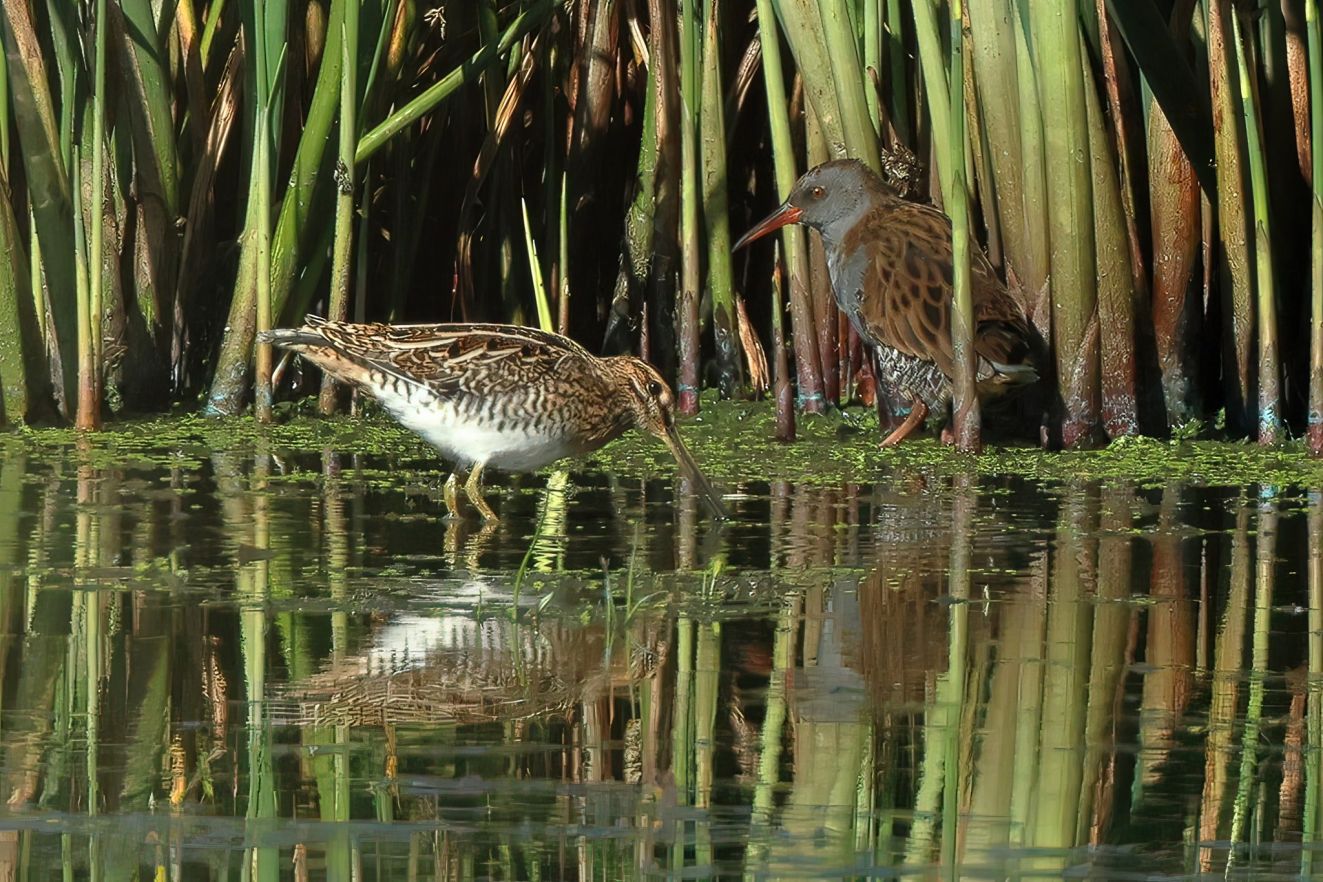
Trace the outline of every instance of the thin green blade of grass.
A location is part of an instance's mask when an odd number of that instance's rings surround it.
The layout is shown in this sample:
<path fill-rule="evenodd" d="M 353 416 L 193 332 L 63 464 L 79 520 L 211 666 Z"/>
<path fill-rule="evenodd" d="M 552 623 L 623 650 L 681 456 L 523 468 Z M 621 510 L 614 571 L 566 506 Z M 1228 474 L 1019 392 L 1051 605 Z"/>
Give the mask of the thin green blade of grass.
<path fill-rule="evenodd" d="M 524 241 L 540 330 L 554 333 L 555 329 L 546 287 L 543 282 L 541 267 L 533 237 L 527 206 L 527 201 L 521 197 L 520 204 L 523 223 Z"/>
<path fill-rule="evenodd" d="M 361 163 L 381 148 L 389 139 L 426 114 L 438 103 L 469 82 L 508 51 L 512 45 L 543 23 L 555 4 L 553 0 L 540 0 L 516 17 L 502 33 L 499 41 L 486 43 L 475 54 L 417 97 L 391 114 L 359 139 L 355 160 Z"/>

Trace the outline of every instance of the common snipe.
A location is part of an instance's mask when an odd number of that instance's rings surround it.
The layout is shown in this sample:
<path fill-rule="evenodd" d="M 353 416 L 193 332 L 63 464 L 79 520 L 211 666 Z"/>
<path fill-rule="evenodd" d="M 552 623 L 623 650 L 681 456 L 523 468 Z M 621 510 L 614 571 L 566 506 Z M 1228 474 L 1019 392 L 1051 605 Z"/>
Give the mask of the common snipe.
<path fill-rule="evenodd" d="M 799 179 L 785 202 L 746 233 L 735 245 L 735 249 L 788 224 L 799 223 L 817 230 L 823 239 L 835 301 L 852 323 L 862 340 L 876 349 L 879 382 L 913 400 L 907 419 L 882 442 L 885 447 L 899 443 L 924 421 L 929 412 L 944 410 L 950 401 L 954 371 L 951 331 L 953 269 L 951 221 L 935 206 L 902 200 L 880 177 L 857 159 L 831 161 L 813 168 Z M 1036 381 L 1034 334 L 1023 311 L 997 277 L 982 250 L 972 243 L 971 253 L 977 385 L 981 397 Z"/>
<path fill-rule="evenodd" d="M 664 379 L 649 365 L 635 356 L 597 357 L 563 336 L 525 327 L 491 324 L 386 325 L 333 322 L 309 315 L 302 327 L 268 331 L 261 340 L 302 354 L 339 381 L 357 384 L 376 398 L 400 423 L 422 436 L 455 465 L 445 488 L 447 506 L 457 514 L 457 489 L 462 471 L 469 471 L 463 488 L 473 505 L 489 520 L 497 517 L 482 496 L 482 474 L 487 466 L 510 471 L 532 471 L 565 457 L 578 456 L 598 448 L 634 427 L 661 438 L 717 517 L 727 517 L 722 503 L 680 438 L 674 418 L 674 398 Z"/>

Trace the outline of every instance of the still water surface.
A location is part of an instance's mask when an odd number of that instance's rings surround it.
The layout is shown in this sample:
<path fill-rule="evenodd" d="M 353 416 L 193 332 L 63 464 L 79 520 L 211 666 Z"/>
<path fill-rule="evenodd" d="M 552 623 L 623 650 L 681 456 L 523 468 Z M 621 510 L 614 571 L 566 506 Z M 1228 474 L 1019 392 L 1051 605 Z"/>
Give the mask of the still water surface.
<path fill-rule="evenodd" d="M 953 477 L 879 465 L 866 483 L 812 486 L 762 481 L 724 482 L 734 521 L 716 526 L 681 486 L 587 472 L 492 480 L 500 525 L 444 521 L 437 464 L 333 452 L 161 450 L 116 461 L 71 447 L 56 456 L 9 438 L 0 459 L 0 879 L 300 880 L 833 878 L 1002 879 L 1292 879 L 1316 875 L 1323 720 L 1323 494 L 1310 488 L 1048 483 L 1009 477 Z"/>

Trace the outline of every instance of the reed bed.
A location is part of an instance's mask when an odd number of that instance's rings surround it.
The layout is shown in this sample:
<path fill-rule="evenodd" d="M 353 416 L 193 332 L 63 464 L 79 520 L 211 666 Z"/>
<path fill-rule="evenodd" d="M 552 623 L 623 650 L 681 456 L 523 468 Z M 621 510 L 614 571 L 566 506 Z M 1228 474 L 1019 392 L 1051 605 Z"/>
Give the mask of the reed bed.
<path fill-rule="evenodd" d="M 982 247 L 1050 345 L 1043 408 L 1026 416 L 1049 442 L 1082 447 L 1132 433 L 1227 436 L 1270 444 L 1301 437 L 1323 456 L 1323 181 L 1323 62 L 1316 0 L 1138 0 L 428 0 L 185 0 L 157 5 L 144 0 L 6 0 L 1 6 L 0 175 L 0 418 L 8 422 L 66 420 L 93 430 L 107 417 L 179 406 L 266 418 L 283 387 L 254 334 L 312 312 L 367 320 L 548 322 L 599 351 L 638 351 L 664 369 L 688 412 L 707 386 L 730 398 L 774 394 L 780 438 L 793 438 L 795 414 L 877 397 L 867 355 L 834 307 L 816 238 L 793 228 L 772 244 L 731 255 L 731 239 L 780 200 L 798 173 L 824 158 L 854 156 L 952 213 L 957 229 L 957 335 L 970 333 L 964 269 L 968 248 Z M 977 446 L 979 423 L 969 384 L 959 384 L 960 445 Z"/>

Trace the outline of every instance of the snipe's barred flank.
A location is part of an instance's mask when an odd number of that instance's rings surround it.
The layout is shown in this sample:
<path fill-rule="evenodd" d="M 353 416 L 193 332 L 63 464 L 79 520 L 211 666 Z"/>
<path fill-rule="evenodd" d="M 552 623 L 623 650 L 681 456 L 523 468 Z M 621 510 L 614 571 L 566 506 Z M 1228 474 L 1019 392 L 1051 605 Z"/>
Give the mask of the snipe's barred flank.
<path fill-rule="evenodd" d="M 489 324 L 386 325 L 333 322 L 309 315 L 300 328 L 272 330 L 259 339 L 299 353 L 338 380 L 356 384 L 374 396 L 401 423 L 435 446 L 455 467 L 446 485 L 446 502 L 452 513 L 457 513 L 457 489 L 462 473 L 467 472 L 464 488 L 472 504 L 489 520 L 497 517 L 482 496 L 482 473 L 487 466 L 513 471 L 532 471 L 565 457 L 578 456 L 598 448 L 634 427 L 661 438 L 716 517 L 728 516 L 718 496 L 682 442 L 674 418 L 674 397 L 662 377 L 649 364 L 632 356 L 596 357 L 564 336 L 520 326 Z"/>

